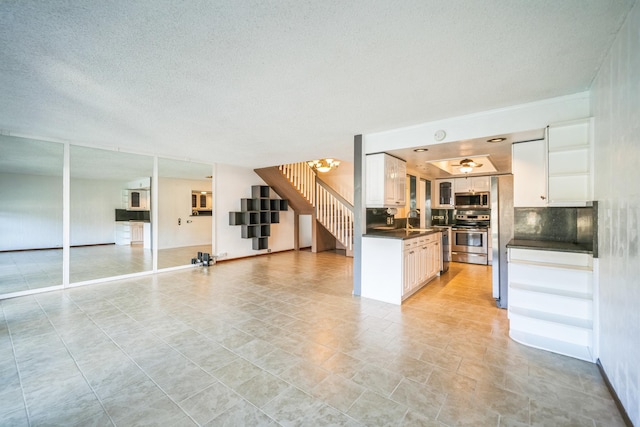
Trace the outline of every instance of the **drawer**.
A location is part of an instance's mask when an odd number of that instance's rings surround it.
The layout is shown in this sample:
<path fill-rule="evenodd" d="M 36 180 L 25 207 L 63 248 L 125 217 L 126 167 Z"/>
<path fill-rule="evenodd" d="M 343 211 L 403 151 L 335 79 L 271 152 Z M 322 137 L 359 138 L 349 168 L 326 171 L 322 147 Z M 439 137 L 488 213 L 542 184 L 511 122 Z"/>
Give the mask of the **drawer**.
<path fill-rule="evenodd" d="M 592 269 L 593 263 L 593 258 L 591 254 L 554 251 L 511 248 L 509 250 L 509 262 L 515 263 L 522 262 L 526 263 L 545 264 L 551 266 L 561 266 L 567 268 L 573 267 L 575 268 Z"/>

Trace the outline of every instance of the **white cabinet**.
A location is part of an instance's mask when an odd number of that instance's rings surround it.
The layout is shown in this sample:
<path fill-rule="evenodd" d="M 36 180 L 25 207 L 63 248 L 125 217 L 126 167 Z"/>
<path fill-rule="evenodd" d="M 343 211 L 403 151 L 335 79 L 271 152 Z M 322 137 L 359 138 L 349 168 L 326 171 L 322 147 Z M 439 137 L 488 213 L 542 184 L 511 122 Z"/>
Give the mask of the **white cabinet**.
<path fill-rule="evenodd" d="M 402 160 L 384 153 L 366 155 L 366 207 L 404 207 L 406 200 L 406 163 Z"/>
<path fill-rule="evenodd" d="M 121 221 L 116 223 L 116 232 L 115 241 L 116 245 L 129 245 L 131 242 L 131 229 L 129 221 Z"/>
<path fill-rule="evenodd" d="M 129 189 L 142 189 L 149 190 L 151 186 L 151 177 L 139 177 L 141 178 L 136 178 L 135 180 L 128 182 L 127 187 Z"/>
<path fill-rule="evenodd" d="M 546 140 L 537 140 L 526 142 L 513 144 L 512 149 L 512 170 L 514 178 L 514 207 L 542 207 L 547 206 L 547 184 L 546 161 Z"/>
<path fill-rule="evenodd" d="M 438 237 L 435 239 L 430 240 L 427 244 L 427 248 L 425 249 L 427 262 L 425 278 L 428 280 L 438 275 L 442 269 L 442 256 L 441 239 Z M 440 236 L 437 233 L 436 236 Z"/>
<path fill-rule="evenodd" d="M 417 239 L 411 239 L 405 241 L 403 252 L 403 283 L 402 296 L 408 295 L 416 286 L 419 279 L 420 259 L 419 249 Z"/>
<path fill-rule="evenodd" d="M 592 135 L 592 119 L 585 119 L 548 126 L 548 200 L 550 206 L 583 206 L 593 200 L 593 161 L 591 145 Z"/>
<path fill-rule="evenodd" d="M 426 282 L 435 277 L 440 273 L 441 254 L 440 245 L 441 233 L 435 233 L 433 234 L 404 240 L 403 253 L 403 282 L 402 297 L 403 299 L 412 294 L 422 287 Z"/>
<path fill-rule="evenodd" d="M 454 193 L 465 193 L 490 192 L 490 176 L 479 176 L 475 177 L 455 178 L 454 183 Z"/>
<path fill-rule="evenodd" d="M 454 179 L 439 179 L 434 181 L 434 184 L 432 192 L 432 207 L 438 209 L 454 209 Z"/>
<path fill-rule="evenodd" d="M 149 203 L 150 198 L 148 190 L 129 190 L 129 195 L 128 210 L 150 210 Z"/>
<path fill-rule="evenodd" d="M 585 206 L 593 200 L 593 181 L 592 120 L 591 118 L 556 124 L 548 126 L 546 139 L 513 144 L 512 170 L 514 177 L 514 207 L 577 206 Z"/>
<path fill-rule="evenodd" d="M 127 183 L 128 200 L 127 207 L 128 210 L 150 210 L 150 195 L 151 177 L 141 177 Z"/>
<path fill-rule="evenodd" d="M 441 265 L 442 255 L 441 244 L 442 234 L 439 232 L 433 234 L 427 235 L 424 242 L 423 253 L 427 261 L 425 266 L 425 270 L 422 278 L 422 282 L 425 283 L 430 280 L 439 275 L 441 270 Z"/>
<path fill-rule="evenodd" d="M 399 304 L 410 295 L 416 292 L 423 286 L 439 274 L 441 270 L 441 234 L 440 232 L 405 240 L 364 236 L 362 240 L 362 269 L 361 296 L 393 304 Z"/>
<path fill-rule="evenodd" d="M 526 345 L 593 362 L 595 357 L 593 352 L 594 344 L 593 330 L 594 318 L 593 262 L 591 254 L 514 248 L 510 248 L 508 269 L 509 295 L 508 315 L 510 322 L 509 335 L 515 340 Z"/>
<path fill-rule="evenodd" d="M 144 224 L 141 222 L 137 222 L 131 221 L 130 226 L 131 244 L 142 244 L 144 240 Z"/>

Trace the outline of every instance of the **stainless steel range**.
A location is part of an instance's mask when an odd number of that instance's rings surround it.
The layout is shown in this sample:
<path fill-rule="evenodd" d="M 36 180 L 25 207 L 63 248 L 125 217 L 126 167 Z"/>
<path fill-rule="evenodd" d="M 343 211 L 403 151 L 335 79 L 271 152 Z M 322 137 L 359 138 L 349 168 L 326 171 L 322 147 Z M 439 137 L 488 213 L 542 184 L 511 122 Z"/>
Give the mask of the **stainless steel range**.
<path fill-rule="evenodd" d="M 452 261 L 477 264 L 487 265 L 488 261 L 490 214 L 490 210 L 460 210 L 455 214 L 456 222 L 452 229 Z"/>

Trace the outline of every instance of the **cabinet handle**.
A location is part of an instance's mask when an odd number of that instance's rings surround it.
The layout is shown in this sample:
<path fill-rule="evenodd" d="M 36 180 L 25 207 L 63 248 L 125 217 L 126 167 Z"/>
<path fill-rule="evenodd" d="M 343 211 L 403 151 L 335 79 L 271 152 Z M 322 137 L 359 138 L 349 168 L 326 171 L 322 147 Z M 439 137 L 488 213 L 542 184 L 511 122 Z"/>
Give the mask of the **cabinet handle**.
<path fill-rule="evenodd" d="M 410 251 L 409 254 L 414 254 L 414 251 Z"/>
<path fill-rule="evenodd" d="M 544 199 L 545 201 L 546 197 L 541 195 L 540 197 L 543 201 Z"/>

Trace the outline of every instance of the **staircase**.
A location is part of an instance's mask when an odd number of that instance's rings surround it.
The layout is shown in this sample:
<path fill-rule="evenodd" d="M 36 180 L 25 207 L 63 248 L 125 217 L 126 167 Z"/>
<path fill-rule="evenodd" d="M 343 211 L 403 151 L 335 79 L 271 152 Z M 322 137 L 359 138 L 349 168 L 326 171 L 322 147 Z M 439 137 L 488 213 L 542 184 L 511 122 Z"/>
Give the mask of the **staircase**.
<path fill-rule="evenodd" d="M 305 163 L 296 163 L 267 168 L 255 169 L 256 173 L 283 198 L 287 198 L 291 207 L 298 215 L 311 214 L 315 222 L 322 226 L 322 230 L 318 229 L 313 231 L 313 251 L 330 249 L 333 243 L 333 248 L 344 249 L 347 256 L 353 256 L 353 206 L 329 186 L 316 176 L 315 172 Z M 335 242 L 329 242 L 332 238 Z"/>

